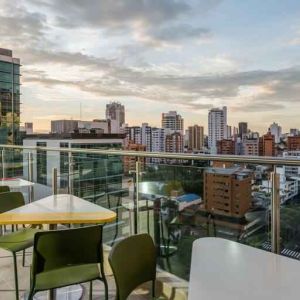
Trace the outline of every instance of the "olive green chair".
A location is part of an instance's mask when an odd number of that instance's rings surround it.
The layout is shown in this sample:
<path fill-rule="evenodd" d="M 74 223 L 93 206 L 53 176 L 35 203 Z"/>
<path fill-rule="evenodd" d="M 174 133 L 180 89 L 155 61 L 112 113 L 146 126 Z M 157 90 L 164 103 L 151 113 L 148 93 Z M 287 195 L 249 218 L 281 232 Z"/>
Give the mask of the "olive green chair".
<path fill-rule="evenodd" d="M 35 293 L 46 290 L 51 290 L 62 287 L 85 282 L 90 282 L 90 299 L 92 299 L 92 281 L 97 279 L 103 281 L 105 288 L 105 299 L 108 299 L 108 287 L 103 268 L 102 226 L 98 225 L 73 229 L 57 230 L 45 232 L 40 232 L 35 235 L 32 262 L 30 290 L 28 300 L 32 300 Z"/>
<path fill-rule="evenodd" d="M 10 190 L 9 186 L 0 186 L 0 193 L 2 193 L 9 192 Z M 1 234 L 3 234 L 3 228 L 6 233 L 6 226 L 1 225 Z"/>
<path fill-rule="evenodd" d="M 9 186 L 0 186 L 0 193 L 9 192 L 10 190 Z"/>
<path fill-rule="evenodd" d="M 16 253 L 23 250 L 23 267 L 24 263 L 25 255 L 24 250 L 32 246 L 34 239 L 34 234 L 40 230 L 32 228 L 22 228 L 24 229 L 0 236 L 0 248 L 8 251 L 12 253 L 13 258 L 15 285 L 16 299 L 19 300 L 18 277 L 17 264 L 17 260 Z M 0 193 L 0 214 L 8 211 L 22 206 L 25 204 L 23 195 L 19 192 L 8 192 L 4 193 Z"/>
<path fill-rule="evenodd" d="M 125 238 L 114 245 L 109 256 L 109 261 L 115 278 L 116 286 L 116 300 L 125 300 L 129 296 L 131 292 L 141 284 L 152 280 L 152 297 L 155 297 L 156 264 L 156 248 L 150 235 L 146 234 L 138 234 Z"/>

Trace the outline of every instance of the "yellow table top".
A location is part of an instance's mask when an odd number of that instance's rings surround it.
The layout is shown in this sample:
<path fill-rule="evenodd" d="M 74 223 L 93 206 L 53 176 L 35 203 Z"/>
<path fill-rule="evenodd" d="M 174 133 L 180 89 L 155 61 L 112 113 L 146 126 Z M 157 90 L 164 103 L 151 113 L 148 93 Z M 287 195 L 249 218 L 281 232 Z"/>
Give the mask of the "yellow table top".
<path fill-rule="evenodd" d="M 72 195 L 64 194 L 60 194 L 58 195 L 53 195 L 39 200 L 10 211 L 0 214 L 0 225 L 17 224 L 59 224 L 63 223 L 72 224 L 88 224 L 97 223 L 97 224 L 110 222 L 116 219 L 116 213 L 112 211 Z"/>

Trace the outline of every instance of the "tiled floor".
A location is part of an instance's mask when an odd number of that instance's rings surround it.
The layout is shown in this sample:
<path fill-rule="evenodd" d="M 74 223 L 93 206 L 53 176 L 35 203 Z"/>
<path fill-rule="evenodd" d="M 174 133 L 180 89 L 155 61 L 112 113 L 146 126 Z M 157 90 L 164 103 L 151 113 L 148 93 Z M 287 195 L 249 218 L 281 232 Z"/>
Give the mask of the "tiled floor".
<path fill-rule="evenodd" d="M 0 249 L 0 300 L 15 300 L 14 281 L 13 268 L 13 264 L 12 257 L 10 253 Z M 18 256 L 19 288 L 21 299 L 24 299 L 24 293 L 28 290 L 29 286 L 29 272 L 31 261 L 31 250 L 29 249 L 26 256 L 26 266 L 22 268 L 22 259 L 21 255 Z M 104 299 L 104 293 L 103 284 L 99 281 L 95 281 L 93 285 L 93 299 Z M 131 300 L 150 299 L 147 289 L 138 289 L 128 298 Z M 109 299 L 115 299 L 115 287 L 114 280 L 112 276 L 108 276 L 109 294 Z M 84 284 L 83 295 L 81 299 L 85 300 L 89 300 L 89 284 Z M 66 296 L 64 300 L 72 300 Z M 45 297 L 35 297 L 39 300 Z"/>

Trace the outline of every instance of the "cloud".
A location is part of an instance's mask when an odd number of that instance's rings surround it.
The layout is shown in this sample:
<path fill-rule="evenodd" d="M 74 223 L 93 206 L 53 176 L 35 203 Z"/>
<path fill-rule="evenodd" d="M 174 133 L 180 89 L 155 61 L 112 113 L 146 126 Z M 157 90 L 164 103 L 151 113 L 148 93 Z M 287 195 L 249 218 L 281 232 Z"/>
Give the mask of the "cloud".
<path fill-rule="evenodd" d="M 149 47 L 154 46 L 154 47 L 169 46 L 188 39 L 210 38 L 211 34 L 210 29 L 197 26 L 192 26 L 185 21 L 190 21 L 190 18 L 203 16 L 207 12 L 221 3 L 221 0 L 200 1 L 170 0 L 113 0 L 90 0 L 86 3 L 79 0 L 46 0 L 42 1 L 32 0 L 29 2 L 35 4 L 36 9 L 44 6 L 48 12 L 55 16 L 54 26 L 71 30 L 76 30 L 76 28 L 87 28 L 99 31 L 104 31 L 107 36 L 117 35 L 135 39 L 136 44 L 143 43 Z"/>
<path fill-rule="evenodd" d="M 39 42 L 43 37 L 47 28 L 47 20 L 46 15 L 36 12 L 30 12 L 22 5 L 22 1 L 18 2 L 16 1 L 12 1 L 0 0 L 0 6 L 1 4 L 0 13 L 0 28 L 1 42 L 3 43 L 7 42 L 20 47 L 24 47 L 24 43 L 26 45 L 31 44 Z"/>
<path fill-rule="evenodd" d="M 211 31 L 207 28 L 198 27 L 194 27 L 188 24 L 178 24 L 174 25 L 170 25 L 159 27 L 152 27 L 151 29 L 147 30 L 140 28 L 140 30 L 136 32 L 136 40 L 141 41 L 149 46 L 160 47 L 180 44 L 182 41 L 189 40 L 201 40 L 199 39 L 205 40 L 210 39 L 212 35 Z"/>
<path fill-rule="evenodd" d="M 191 109 L 207 109 L 217 102 L 222 101 L 226 104 L 233 106 L 236 111 L 244 109 L 250 112 L 266 110 L 277 110 L 283 108 L 287 103 L 299 102 L 300 83 L 300 68 L 296 67 L 271 71 L 259 70 L 244 72 L 235 72 L 215 74 L 205 76 L 201 75 L 177 75 L 162 73 L 147 68 L 139 69 L 127 67 L 121 64 L 116 60 L 110 60 L 84 55 L 79 53 L 67 54 L 62 52 L 54 53 L 40 53 L 34 56 L 39 63 L 48 61 L 65 66 L 63 69 L 68 68 L 84 67 L 86 72 L 83 78 L 79 75 L 76 80 L 63 78 L 50 77 L 45 72 L 41 73 L 34 71 L 27 74 L 24 78 L 24 83 L 32 83 L 41 84 L 48 87 L 65 86 L 71 87 L 100 96 L 113 96 L 118 97 L 127 96 L 138 97 L 150 100 L 178 104 L 182 104 Z"/>
<path fill-rule="evenodd" d="M 93 27 L 97 28 L 102 27 L 120 28 L 135 23 L 139 23 L 147 25 L 152 24 L 159 24 L 171 20 L 173 20 L 186 13 L 191 9 L 187 2 L 182 0 L 125 0 L 113 0 L 113 4 L 111 0 L 90 0 L 86 2 L 78 0 L 66 0 L 62 1 L 58 0 L 49 0 L 42 3 L 58 14 L 57 21 L 58 25 L 63 27 L 72 28 L 75 26 L 80 27 Z"/>

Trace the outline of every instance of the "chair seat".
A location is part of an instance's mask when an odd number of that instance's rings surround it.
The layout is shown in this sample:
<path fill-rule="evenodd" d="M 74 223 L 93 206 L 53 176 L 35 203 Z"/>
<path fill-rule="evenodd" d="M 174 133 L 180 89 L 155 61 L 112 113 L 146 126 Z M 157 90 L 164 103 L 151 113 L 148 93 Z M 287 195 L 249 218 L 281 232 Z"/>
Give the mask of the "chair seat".
<path fill-rule="evenodd" d="M 99 267 L 98 264 L 86 264 L 82 265 L 70 266 L 49 271 L 38 274 L 36 276 L 35 290 L 38 291 L 48 290 L 53 288 L 57 288 L 93 280 L 101 278 L 100 277 Z"/>
<path fill-rule="evenodd" d="M 33 246 L 34 237 L 35 233 L 40 231 L 39 229 L 31 228 L 25 228 L 27 229 L 20 230 L 6 235 L 0 236 L 0 248 L 4 249 L 11 252 L 16 252 L 21 251 L 32 246 Z"/>

